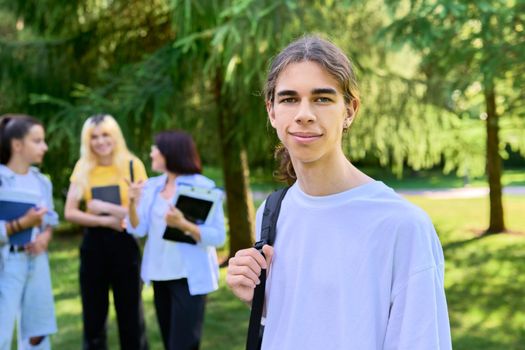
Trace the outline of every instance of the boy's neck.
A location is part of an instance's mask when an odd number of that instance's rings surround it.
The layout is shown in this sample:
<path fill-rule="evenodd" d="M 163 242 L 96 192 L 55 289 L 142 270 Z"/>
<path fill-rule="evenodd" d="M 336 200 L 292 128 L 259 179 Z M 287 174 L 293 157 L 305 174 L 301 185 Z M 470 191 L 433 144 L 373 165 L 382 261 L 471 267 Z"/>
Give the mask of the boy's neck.
<path fill-rule="evenodd" d="M 364 184 L 374 181 L 374 180 L 359 170 L 341 153 L 329 159 L 324 159 L 311 163 L 303 163 L 295 162 L 294 167 L 297 177 L 298 184 L 306 194 L 314 196 L 324 196 L 339 193 Z"/>

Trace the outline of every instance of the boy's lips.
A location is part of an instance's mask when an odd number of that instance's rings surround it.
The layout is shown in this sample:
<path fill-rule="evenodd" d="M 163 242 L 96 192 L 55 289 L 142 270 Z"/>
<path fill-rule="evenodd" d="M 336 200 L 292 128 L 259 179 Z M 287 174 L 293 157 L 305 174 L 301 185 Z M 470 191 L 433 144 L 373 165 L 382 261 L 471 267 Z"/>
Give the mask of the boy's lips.
<path fill-rule="evenodd" d="M 315 141 L 321 137 L 322 137 L 322 134 L 318 133 L 306 132 L 289 132 L 290 135 L 297 141 L 302 143 L 306 143 Z"/>

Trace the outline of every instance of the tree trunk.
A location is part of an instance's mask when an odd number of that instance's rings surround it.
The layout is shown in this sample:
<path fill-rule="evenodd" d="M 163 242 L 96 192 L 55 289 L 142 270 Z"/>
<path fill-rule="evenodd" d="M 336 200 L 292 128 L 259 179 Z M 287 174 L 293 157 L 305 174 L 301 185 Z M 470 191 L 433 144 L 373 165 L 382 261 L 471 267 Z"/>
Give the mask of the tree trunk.
<path fill-rule="evenodd" d="M 229 257 L 234 256 L 238 250 L 252 246 L 254 241 L 254 207 L 251 192 L 249 189 L 249 174 L 247 154 L 245 150 L 240 143 L 234 131 L 237 116 L 233 114 L 228 106 L 227 100 L 222 95 L 222 75 L 219 71 L 215 79 L 214 93 L 217 110 L 220 143 L 224 178 L 227 201 L 229 228 Z"/>
<path fill-rule="evenodd" d="M 492 79 L 488 79 L 485 83 L 484 90 L 487 117 L 486 122 L 486 129 L 487 135 L 486 150 L 487 160 L 486 167 L 488 175 L 488 179 L 490 192 L 490 220 L 488 229 L 486 231 L 487 234 L 505 232 L 504 217 L 502 199 L 502 187 L 501 183 L 502 167 L 502 160 L 499 151 L 499 117 L 496 110 L 496 101 L 495 88 Z"/>

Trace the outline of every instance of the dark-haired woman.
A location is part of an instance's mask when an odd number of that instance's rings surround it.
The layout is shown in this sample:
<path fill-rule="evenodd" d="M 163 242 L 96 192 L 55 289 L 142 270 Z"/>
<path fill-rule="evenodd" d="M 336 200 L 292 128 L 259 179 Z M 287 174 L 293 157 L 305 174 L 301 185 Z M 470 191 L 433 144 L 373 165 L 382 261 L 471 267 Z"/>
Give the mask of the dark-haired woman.
<path fill-rule="evenodd" d="M 53 209 L 52 190 L 51 182 L 32 165 L 41 163 L 48 148 L 46 144 L 44 128 L 38 120 L 26 115 L 5 115 L 0 118 L 0 196 L 1 214 L 4 220 L 0 219 L 0 350 L 10 349 L 16 319 L 18 318 L 19 349 L 51 349 L 49 335 L 57 331 L 55 316 L 47 249 L 52 233 L 52 226 L 58 225 L 58 216 Z M 15 205 L 20 208 L 30 207 L 23 215 L 16 217 Z M 28 242 L 19 236 L 28 234 L 28 228 L 30 233 Z M 5 215 L 12 213 L 10 219 Z"/>
<path fill-rule="evenodd" d="M 205 296 L 218 288 L 218 266 L 215 247 L 222 245 L 225 239 L 224 219 L 221 205 L 216 205 L 211 218 L 203 225 L 197 225 L 187 220 L 179 210 L 172 205 L 174 196 L 178 186 L 182 184 L 204 188 L 215 188 L 214 182 L 201 174 L 201 162 L 194 143 L 190 135 L 180 131 L 167 131 L 157 134 L 150 154 L 153 170 L 164 174 L 160 176 L 148 179 L 146 183 L 135 183 L 130 186 L 129 216 L 127 228 L 128 232 L 140 236 L 149 235 L 145 246 L 141 272 L 142 279 L 147 283 L 153 282 L 155 306 L 165 348 L 171 350 L 187 350 L 199 348 L 205 305 Z M 183 243 L 162 239 L 167 226 L 174 227 L 193 238 L 196 244 Z"/>

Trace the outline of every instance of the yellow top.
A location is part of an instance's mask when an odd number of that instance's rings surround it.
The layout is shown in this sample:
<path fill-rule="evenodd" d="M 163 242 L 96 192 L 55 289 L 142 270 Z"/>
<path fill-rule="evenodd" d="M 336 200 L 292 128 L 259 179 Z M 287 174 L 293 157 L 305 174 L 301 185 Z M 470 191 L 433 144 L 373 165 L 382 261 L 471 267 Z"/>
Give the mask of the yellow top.
<path fill-rule="evenodd" d="M 83 199 L 87 201 L 92 199 L 91 189 L 94 187 L 105 186 L 118 185 L 120 193 L 122 207 L 128 207 L 128 185 L 125 181 L 131 179 L 128 168 L 122 175 L 114 165 L 106 166 L 97 165 L 96 167 L 92 169 L 88 176 L 88 187 L 84 189 Z M 145 168 L 142 162 L 138 159 L 134 157 L 133 161 L 134 181 L 146 180 L 147 176 Z M 70 182 L 74 183 L 77 177 L 78 167 L 78 161 L 70 178 Z"/>

